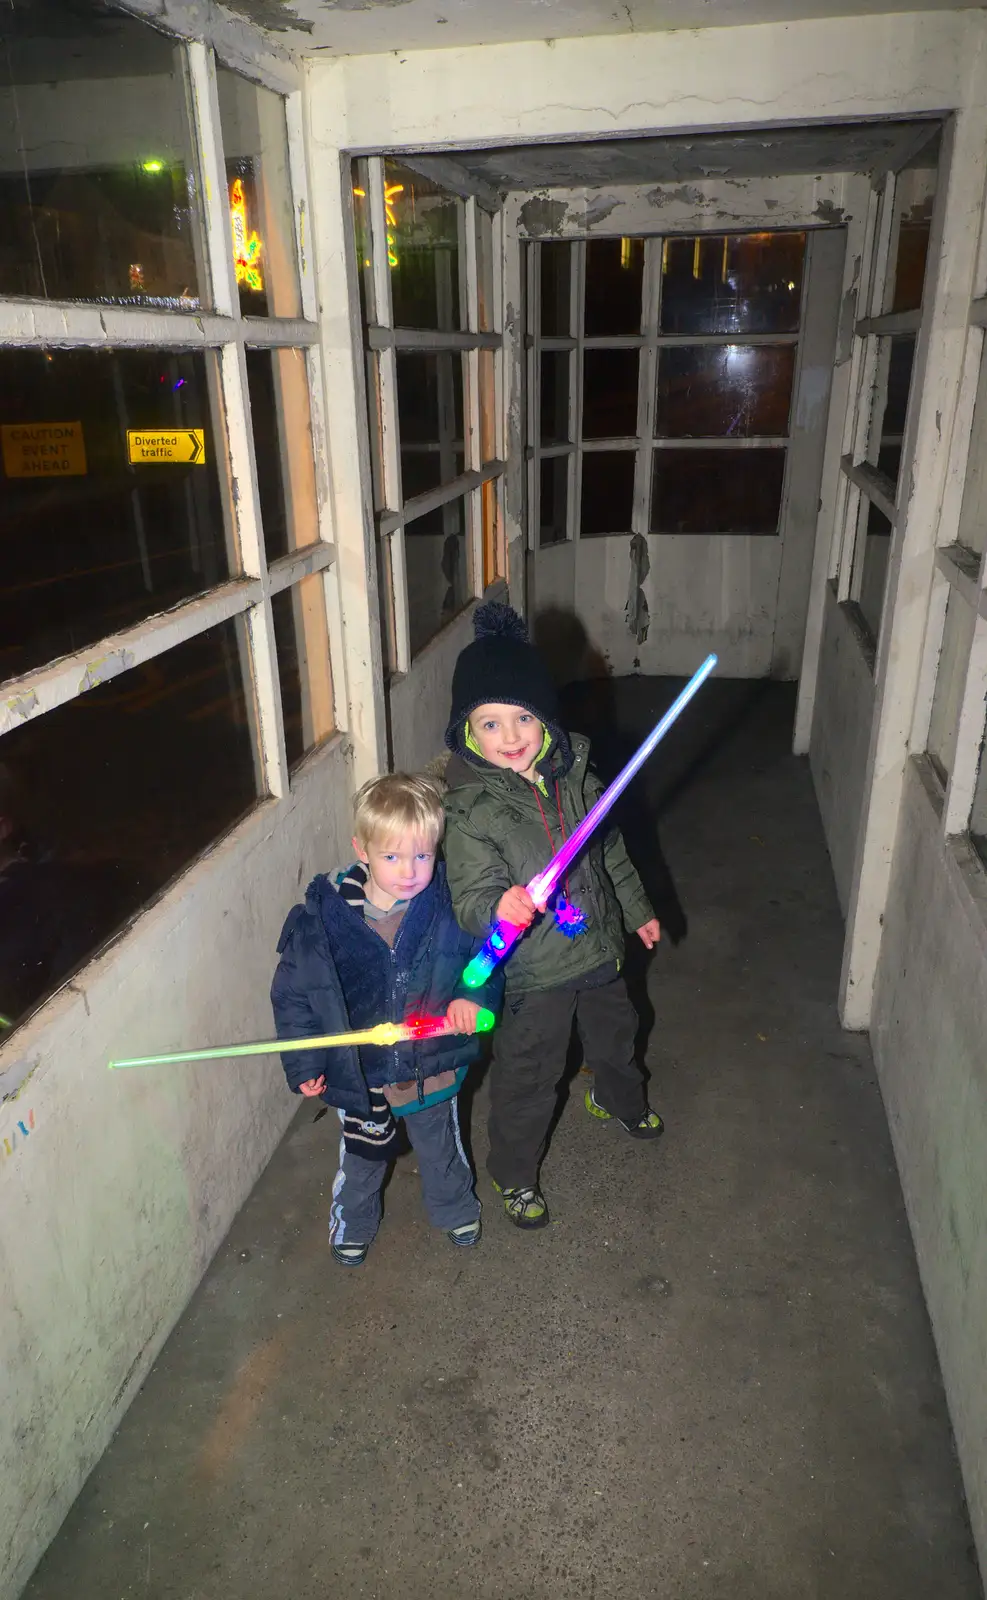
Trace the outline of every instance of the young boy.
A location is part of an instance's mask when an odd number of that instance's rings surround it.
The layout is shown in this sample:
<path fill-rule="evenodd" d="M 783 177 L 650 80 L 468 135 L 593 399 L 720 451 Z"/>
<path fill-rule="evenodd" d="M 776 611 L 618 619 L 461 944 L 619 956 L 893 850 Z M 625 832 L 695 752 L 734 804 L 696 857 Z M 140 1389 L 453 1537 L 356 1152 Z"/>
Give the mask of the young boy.
<path fill-rule="evenodd" d="M 439 792 L 425 779 L 398 773 L 367 782 L 356 797 L 354 849 L 358 860 L 348 871 L 313 879 L 304 906 L 295 906 L 286 920 L 278 946 L 280 958 L 271 993 L 278 1037 L 295 1038 L 366 1028 L 385 1021 L 403 1022 L 410 1016 L 445 1017 L 443 1034 L 390 1047 L 365 1046 L 286 1053 L 281 1057 L 290 1088 L 338 1107 L 342 1128 L 339 1169 L 333 1187 L 329 1232 L 334 1259 L 355 1268 L 364 1263 L 380 1222 L 382 1184 L 398 1143 L 396 1118 L 403 1118 L 417 1156 L 427 1216 L 458 1246 L 475 1246 L 481 1235 L 480 1207 L 459 1131 L 456 1095 L 479 1048 L 475 1036 L 478 1010 L 499 1001 L 500 985 L 469 992 L 461 984 L 462 971 L 479 945 L 455 923 L 443 866 L 435 861 L 445 819 Z"/>
<path fill-rule="evenodd" d="M 445 741 L 454 752 L 446 771 L 446 858 L 455 914 L 462 926 L 483 937 L 500 917 L 529 930 L 506 960 L 506 1004 L 495 1042 L 491 1087 L 489 1171 L 511 1221 L 523 1229 L 544 1228 L 550 1217 L 538 1180 L 575 1016 L 594 1083 L 584 1098 L 588 1112 L 604 1121 L 616 1119 L 633 1138 L 652 1139 L 662 1132 L 661 1118 L 647 1106 L 643 1075 L 633 1056 L 637 1019 L 620 972 L 627 928 L 652 949 L 661 931 L 618 832 L 604 823 L 571 869 L 560 893 L 585 914 L 585 930 L 570 938 L 555 921 L 556 895 L 548 909 L 534 904 L 523 886 L 543 867 L 586 814 L 602 790 L 588 768 L 589 741 L 577 736 L 570 740 L 559 723 L 556 694 L 544 663 L 528 642 L 524 624 L 511 608 L 490 603 L 476 610 L 474 641 L 459 656 L 453 678 L 452 713 Z"/>

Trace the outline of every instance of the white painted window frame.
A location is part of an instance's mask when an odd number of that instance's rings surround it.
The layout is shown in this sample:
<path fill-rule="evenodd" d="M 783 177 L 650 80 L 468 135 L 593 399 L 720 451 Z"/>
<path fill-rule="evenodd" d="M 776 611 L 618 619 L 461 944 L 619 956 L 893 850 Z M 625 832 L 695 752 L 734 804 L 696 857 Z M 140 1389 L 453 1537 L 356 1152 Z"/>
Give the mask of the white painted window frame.
<path fill-rule="evenodd" d="M 0 737 L 105 681 L 239 615 L 245 619 L 252 675 L 243 686 L 255 706 L 261 793 L 280 799 L 290 790 L 271 602 L 273 597 L 309 575 L 323 574 L 330 647 L 336 731 L 343 727 L 346 703 L 329 495 L 324 473 L 316 473 L 320 541 L 269 564 L 265 558 L 246 375 L 246 350 L 252 347 L 302 349 L 305 353 L 315 460 L 328 459 L 314 268 L 310 245 L 308 181 L 304 149 L 300 74 L 289 62 L 241 49 L 243 33 L 218 16 L 203 38 L 201 8 L 178 1 L 169 11 L 169 36 L 184 47 L 188 108 L 198 165 L 197 199 L 205 249 L 203 296 L 213 308 L 197 313 L 157 312 L 130 307 L 0 298 L 0 347 L 125 348 L 215 351 L 218 362 L 231 473 L 238 489 L 232 513 L 241 570 L 227 583 L 3 684 L 0 702 Z M 295 319 L 245 319 L 240 312 L 231 248 L 216 73 L 217 65 L 228 66 L 285 99 L 302 316 Z M 126 9 L 149 24 L 147 9 L 138 1 Z"/>
<path fill-rule="evenodd" d="M 460 204 L 460 288 L 466 323 L 462 331 L 395 328 L 388 253 L 385 199 L 385 156 L 364 156 L 367 172 L 373 315 L 366 329 L 366 349 L 377 356 L 377 382 L 368 374 L 368 404 L 379 406 L 379 506 L 375 512 L 380 564 L 384 585 L 382 624 L 387 634 L 385 656 L 390 678 L 406 676 L 412 665 L 405 539 L 405 525 L 423 515 L 466 498 L 468 600 L 483 596 L 482 486 L 492 481 L 501 497 L 505 470 L 502 415 L 503 377 L 503 311 L 499 285 L 500 213 L 493 213 L 493 330 L 479 331 L 478 199 L 448 191 Z M 437 487 L 406 500 L 402 486 L 397 383 L 398 351 L 457 352 L 463 361 L 464 472 Z M 497 458 L 482 463 L 479 352 L 494 352 Z"/>
<path fill-rule="evenodd" d="M 799 328 L 792 333 L 706 334 L 664 334 L 660 332 L 663 245 L 667 238 L 681 238 L 682 234 L 633 235 L 644 239 L 644 266 L 642 290 L 642 330 L 638 335 L 586 336 L 583 330 L 587 239 L 528 241 L 526 247 L 527 326 L 525 334 L 528 392 L 526 447 L 528 502 L 528 545 L 531 552 L 555 547 L 540 544 L 541 505 L 540 472 L 542 461 L 567 456 L 569 464 L 565 539 L 555 541 L 556 546 L 581 538 L 608 537 L 580 532 L 582 467 L 584 455 L 615 450 L 635 453 L 631 534 L 661 534 L 649 526 L 655 452 L 667 449 L 702 449 L 747 450 L 772 447 L 786 449 L 786 461 L 779 512 L 778 535 L 784 535 L 787 510 L 791 429 L 783 436 L 664 438 L 653 435 L 659 354 L 662 349 L 699 346 L 718 347 L 727 343 L 748 346 L 789 344 L 799 348 L 804 326 L 804 296 Z M 583 437 L 583 369 L 586 350 L 639 349 L 636 434 L 614 439 Z M 571 250 L 569 335 L 545 336 L 541 332 L 540 253 L 545 243 L 567 242 Z M 540 435 L 542 353 L 569 351 L 569 441 L 542 446 Z M 797 390 L 797 373 L 793 379 L 792 408 Z"/>

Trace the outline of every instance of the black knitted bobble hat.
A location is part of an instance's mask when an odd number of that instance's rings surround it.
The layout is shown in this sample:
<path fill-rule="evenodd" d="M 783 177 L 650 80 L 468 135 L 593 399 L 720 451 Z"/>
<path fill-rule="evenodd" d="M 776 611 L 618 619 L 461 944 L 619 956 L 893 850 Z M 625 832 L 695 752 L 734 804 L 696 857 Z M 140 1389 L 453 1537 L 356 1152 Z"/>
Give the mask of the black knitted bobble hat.
<path fill-rule="evenodd" d="M 489 601 L 474 612 L 474 640 L 460 652 L 453 674 L 451 715 L 446 734 L 446 744 L 453 750 L 462 749 L 464 724 L 472 711 L 481 704 L 497 703 L 518 705 L 531 712 L 555 733 L 559 732 L 559 710 L 556 691 L 544 661 L 529 641 L 524 622 L 509 605 Z"/>

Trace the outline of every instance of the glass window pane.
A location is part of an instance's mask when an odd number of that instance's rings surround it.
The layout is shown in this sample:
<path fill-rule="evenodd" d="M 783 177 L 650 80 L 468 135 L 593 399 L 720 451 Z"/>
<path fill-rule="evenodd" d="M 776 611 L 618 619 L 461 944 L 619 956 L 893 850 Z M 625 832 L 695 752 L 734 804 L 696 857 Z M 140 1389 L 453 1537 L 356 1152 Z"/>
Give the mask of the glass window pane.
<path fill-rule="evenodd" d="M 580 531 L 583 536 L 593 536 L 630 533 L 632 524 L 635 454 L 634 450 L 589 452 L 583 454 L 581 482 Z"/>
<path fill-rule="evenodd" d="M 583 410 L 582 430 L 584 438 L 617 438 L 637 435 L 638 377 L 639 353 L 637 349 L 602 350 L 588 349 L 584 353 Z"/>
<path fill-rule="evenodd" d="M 570 284 L 572 246 L 568 243 L 552 242 L 539 245 L 541 301 L 541 334 L 547 337 L 565 337 L 570 335 Z"/>
<path fill-rule="evenodd" d="M 467 507 L 465 498 L 461 498 L 405 525 L 404 530 L 409 619 L 410 649 L 413 657 L 450 621 L 464 608 L 470 597 L 467 544 Z"/>
<path fill-rule="evenodd" d="M 920 309 L 922 300 L 937 178 L 936 166 L 907 169 L 898 174 L 896 181 L 893 248 L 894 258 L 889 286 L 888 311 L 897 312 Z"/>
<path fill-rule="evenodd" d="M 858 560 L 860 564 L 859 594 L 858 605 L 875 644 L 878 640 L 886 583 L 892 533 L 892 524 L 876 505 L 862 498 L 861 505 L 861 519 L 867 519 L 862 541 L 858 538 Z"/>
<path fill-rule="evenodd" d="M 540 482 L 540 517 L 539 542 L 542 547 L 563 542 L 567 539 L 568 477 L 570 456 L 544 458 L 539 462 Z"/>
<path fill-rule="evenodd" d="M 930 721 L 927 750 L 944 782 L 948 780 L 954 762 L 961 700 L 977 614 L 955 587 L 950 592 L 946 609 L 942 642 Z"/>
<path fill-rule="evenodd" d="M 369 194 L 369 163 L 367 158 L 360 158 L 351 163 L 356 261 L 360 295 L 362 320 L 365 327 L 376 320 L 372 260 L 372 241 Z"/>
<path fill-rule="evenodd" d="M 331 735 L 334 729 L 333 700 L 324 579 L 320 573 L 302 578 L 298 584 L 273 596 L 272 609 L 287 759 L 292 768 L 311 750 Z"/>
<path fill-rule="evenodd" d="M 959 542 L 978 555 L 982 555 L 987 543 L 987 354 L 982 355 L 977 397 L 974 412 L 959 527 Z"/>
<path fill-rule="evenodd" d="M 311 421 L 308 371 L 305 351 L 295 349 L 247 350 L 246 359 L 252 428 L 266 556 L 269 561 L 319 541 L 320 535 Z"/>
<path fill-rule="evenodd" d="M 779 233 L 666 238 L 663 243 L 660 331 L 667 333 L 795 332 L 799 324 L 805 241 L 804 233 Z"/>
<path fill-rule="evenodd" d="M 569 442 L 569 389 L 570 357 L 567 351 L 542 352 L 541 364 L 540 442 L 543 446 Z"/>
<path fill-rule="evenodd" d="M 0 350 L 0 521 L 4 534 L 3 586 L 0 592 L 0 677 L 12 676 L 74 651 L 226 580 L 234 569 L 227 447 L 215 358 L 209 352 L 155 352 L 144 350 L 46 350 L 34 348 Z"/>
<path fill-rule="evenodd" d="M 259 793 L 247 687 L 250 677 L 245 628 L 238 618 L 214 628 L 3 736 L 0 766 L 0 807 L 7 864 L 0 878 L 0 1014 L 17 1021 L 72 974 L 122 924 L 250 808 Z"/>
<path fill-rule="evenodd" d="M 298 317 L 301 309 L 284 98 L 221 66 L 216 67 L 226 174 L 229 192 L 231 238 L 241 312 L 247 316 Z"/>
<path fill-rule="evenodd" d="M 658 437 L 716 437 L 787 436 L 796 353 L 796 345 L 727 345 L 712 347 L 672 347 L 659 351 L 656 432 Z"/>
<path fill-rule="evenodd" d="M 878 380 L 870 436 L 869 459 L 896 485 L 900 472 L 902 447 L 915 352 L 915 335 L 907 335 L 881 340 L 878 363 Z"/>
<path fill-rule="evenodd" d="M 632 334 L 638 334 L 641 328 L 644 255 L 644 239 L 591 239 L 586 246 L 586 268 L 584 332 L 587 337 Z"/>
<path fill-rule="evenodd" d="M 494 244 L 493 217 L 478 204 L 475 211 L 477 230 L 477 268 L 478 326 L 480 331 L 489 332 L 494 330 L 495 307 L 494 290 L 495 279 L 493 254 Z"/>
<path fill-rule="evenodd" d="M 774 535 L 778 531 L 786 456 L 785 448 L 758 448 L 747 450 L 661 449 L 654 452 L 650 529 L 661 533 Z"/>
<path fill-rule="evenodd" d="M 459 352 L 426 353 L 398 351 L 396 360 L 398 415 L 404 501 L 449 481 L 464 471 L 463 369 Z"/>
<path fill-rule="evenodd" d="M 485 464 L 496 459 L 496 405 L 495 352 L 482 349 L 478 354 L 479 382 L 479 406 L 481 463 Z"/>
<path fill-rule="evenodd" d="M 208 300 L 197 214 L 197 174 L 187 110 L 181 46 L 162 33 L 99 2 L 82 7 L 73 0 L 32 0 L 31 4 L 3 8 L 3 111 L 0 121 L 0 294 L 71 300 L 96 300 L 192 311 Z"/>
<path fill-rule="evenodd" d="M 393 321 L 396 327 L 461 330 L 460 226 L 463 203 L 426 178 L 418 176 L 392 160 L 385 161 L 385 188 L 388 252 L 391 274 Z"/>

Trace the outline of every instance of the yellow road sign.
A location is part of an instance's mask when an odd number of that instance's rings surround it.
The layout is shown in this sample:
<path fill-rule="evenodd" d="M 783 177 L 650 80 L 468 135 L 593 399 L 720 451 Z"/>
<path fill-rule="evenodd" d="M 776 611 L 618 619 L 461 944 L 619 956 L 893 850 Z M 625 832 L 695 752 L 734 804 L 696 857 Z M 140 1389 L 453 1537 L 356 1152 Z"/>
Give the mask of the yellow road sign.
<path fill-rule="evenodd" d="M 4 473 L 11 478 L 46 478 L 88 474 L 82 423 L 78 421 L 67 422 L 21 423 L 0 426 Z"/>
<path fill-rule="evenodd" d="M 199 429 L 179 429 L 175 430 L 128 430 L 127 437 L 129 461 L 133 464 L 164 462 L 183 464 L 205 464 L 204 431 Z"/>

